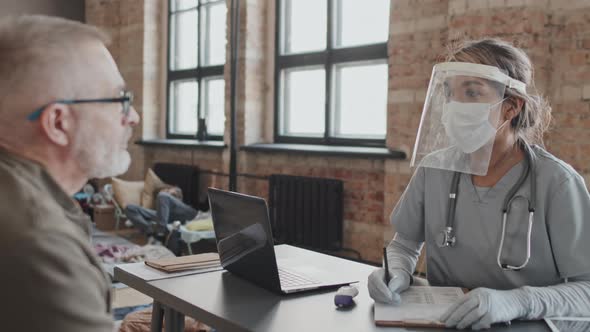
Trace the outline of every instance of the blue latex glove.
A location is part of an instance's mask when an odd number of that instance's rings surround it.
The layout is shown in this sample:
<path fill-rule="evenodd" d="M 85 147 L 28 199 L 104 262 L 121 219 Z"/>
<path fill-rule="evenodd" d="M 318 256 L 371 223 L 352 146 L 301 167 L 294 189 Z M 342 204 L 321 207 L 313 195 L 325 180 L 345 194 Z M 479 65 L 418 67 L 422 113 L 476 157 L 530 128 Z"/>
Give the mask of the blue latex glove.
<path fill-rule="evenodd" d="M 368 278 L 368 286 L 369 294 L 376 302 L 392 304 L 397 304 L 401 303 L 401 298 L 399 294 L 407 289 L 410 285 L 410 275 L 402 269 L 390 269 L 390 275 L 391 279 L 388 285 L 385 284 L 385 270 L 381 268 L 371 272 Z"/>
<path fill-rule="evenodd" d="M 470 327 L 474 330 L 485 329 L 490 328 L 491 324 L 499 322 L 509 322 L 514 319 L 526 316 L 528 314 L 527 297 L 526 291 L 522 289 L 518 289 L 502 291 L 485 288 L 477 288 L 469 293 L 454 304 L 441 316 L 440 321 L 444 323 L 447 327 L 455 327 L 459 329 Z"/>

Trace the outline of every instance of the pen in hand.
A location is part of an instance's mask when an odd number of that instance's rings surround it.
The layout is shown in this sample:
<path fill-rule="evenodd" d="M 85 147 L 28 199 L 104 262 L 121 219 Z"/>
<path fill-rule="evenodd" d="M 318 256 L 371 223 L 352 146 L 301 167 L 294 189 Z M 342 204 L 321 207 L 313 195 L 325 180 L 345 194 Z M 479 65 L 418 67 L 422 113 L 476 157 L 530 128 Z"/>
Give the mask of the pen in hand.
<path fill-rule="evenodd" d="M 388 262 L 386 246 L 383 249 L 383 255 L 385 274 L 385 284 L 388 286 L 391 279 L 391 277 L 389 271 Z"/>

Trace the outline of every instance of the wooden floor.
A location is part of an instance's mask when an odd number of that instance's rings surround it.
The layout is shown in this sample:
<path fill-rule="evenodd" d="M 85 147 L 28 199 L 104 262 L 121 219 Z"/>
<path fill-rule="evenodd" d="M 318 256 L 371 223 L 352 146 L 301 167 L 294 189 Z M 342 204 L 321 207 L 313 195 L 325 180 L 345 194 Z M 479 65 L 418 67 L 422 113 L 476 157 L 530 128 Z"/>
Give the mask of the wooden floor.
<path fill-rule="evenodd" d="M 126 228 L 124 225 L 121 229 L 117 230 L 102 230 L 105 232 L 109 234 L 119 236 L 124 238 L 138 245 L 143 245 L 147 244 L 148 239 L 147 238 L 144 234 L 134 228 Z"/>
<path fill-rule="evenodd" d="M 153 299 L 146 295 L 130 287 L 124 288 L 113 288 L 113 297 L 112 308 L 119 308 L 137 306 L 141 305 L 150 304 L 153 302 Z"/>

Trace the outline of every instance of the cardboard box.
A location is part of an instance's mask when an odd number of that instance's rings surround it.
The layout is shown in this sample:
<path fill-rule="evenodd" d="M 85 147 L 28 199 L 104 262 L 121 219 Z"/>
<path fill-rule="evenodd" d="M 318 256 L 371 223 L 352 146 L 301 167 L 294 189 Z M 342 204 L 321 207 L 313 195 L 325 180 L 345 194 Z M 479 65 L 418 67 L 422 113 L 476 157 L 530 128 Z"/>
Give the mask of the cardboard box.
<path fill-rule="evenodd" d="M 101 230 L 114 230 L 116 225 L 115 213 L 115 209 L 113 205 L 95 205 L 93 211 L 93 218 L 97 228 Z"/>

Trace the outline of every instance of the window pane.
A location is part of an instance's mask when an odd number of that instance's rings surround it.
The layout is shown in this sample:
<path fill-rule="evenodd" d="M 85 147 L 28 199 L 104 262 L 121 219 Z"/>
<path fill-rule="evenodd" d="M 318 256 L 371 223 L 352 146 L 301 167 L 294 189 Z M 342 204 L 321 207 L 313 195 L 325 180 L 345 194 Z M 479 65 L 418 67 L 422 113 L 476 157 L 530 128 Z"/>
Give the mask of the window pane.
<path fill-rule="evenodd" d="M 170 44 L 171 48 L 170 53 L 170 66 L 172 70 L 186 69 L 198 67 L 198 14 L 197 9 L 172 15 L 170 24 L 171 30 L 171 40 Z"/>
<path fill-rule="evenodd" d="M 369 1 L 349 0 L 338 0 L 336 3 L 336 15 L 335 24 L 336 40 L 335 47 L 345 47 L 386 42 L 388 38 L 389 30 L 389 0 L 373 0 Z"/>
<path fill-rule="evenodd" d="M 202 36 L 203 46 L 202 44 L 203 55 L 202 53 L 203 65 L 217 65 L 225 63 L 226 39 L 226 18 L 227 8 L 225 2 L 222 2 L 202 7 L 203 13 Z"/>
<path fill-rule="evenodd" d="M 223 137 L 225 125 L 225 114 L 224 81 L 223 77 L 219 77 L 215 78 L 211 78 L 203 81 L 202 84 L 204 90 L 202 94 L 203 98 L 201 105 L 204 108 L 202 114 L 205 114 L 207 121 L 207 130 L 209 135 L 219 135 Z"/>
<path fill-rule="evenodd" d="M 323 69 L 290 69 L 283 72 L 281 104 L 282 114 L 281 124 L 282 134 L 289 135 L 316 136 L 323 136 L 325 128 L 325 70 Z"/>
<path fill-rule="evenodd" d="M 282 20 L 283 24 L 281 45 L 283 54 L 290 53 L 298 53 L 322 50 L 326 49 L 327 9 L 327 0 L 284 0 L 282 3 Z"/>
<path fill-rule="evenodd" d="M 171 83 L 170 92 L 169 132 L 176 134 L 184 134 L 195 135 L 198 127 L 197 115 L 198 95 L 198 82 L 195 80 L 190 80 L 186 81 L 177 81 Z"/>
<path fill-rule="evenodd" d="M 171 11 L 177 11 L 184 10 L 197 7 L 198 1 L 199 0 L 173 0 L 171 6 Z"/>
<path fill-rule="evenodd" d="M 377 64 L 358 64 L 352 64 L 335 66 L 334 79 L 333 130 L 336 137 L 370 138 L 383 139 L 386 133 L 386 118 L 388 77 L 387 64 L 383 63 Z"/>
<path fill-rule="evenodd" d="M 200 3 L 203 4 L 217 2 L 227 3 L 226 2 L 225 0 L 200 0 Z"/>

